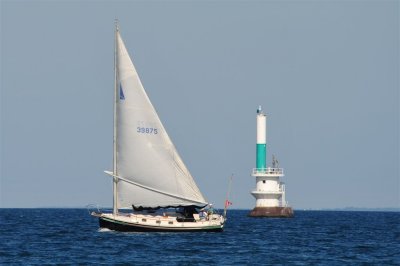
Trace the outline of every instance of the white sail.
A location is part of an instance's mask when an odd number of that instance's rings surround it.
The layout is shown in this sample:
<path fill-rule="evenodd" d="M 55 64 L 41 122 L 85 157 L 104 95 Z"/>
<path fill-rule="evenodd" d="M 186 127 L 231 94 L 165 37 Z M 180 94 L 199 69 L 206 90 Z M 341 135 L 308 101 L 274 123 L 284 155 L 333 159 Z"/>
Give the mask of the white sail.
<path fill-rule="evenodd" d="M 117 31 L 117 76 L 119 92 L 119 100 L 117 104 L 117 118 L 116 122 L 117 132 L 117 176 L 120 177 L 117 187 L 119 208 L 129 208 L 133 206 L 149 207 L 182 206 L 195 205 L 199 206 L 207 204 L 204 198 L 178 153 L 161 122 L 143 87 L 133 64 L 119 33 Z"/>

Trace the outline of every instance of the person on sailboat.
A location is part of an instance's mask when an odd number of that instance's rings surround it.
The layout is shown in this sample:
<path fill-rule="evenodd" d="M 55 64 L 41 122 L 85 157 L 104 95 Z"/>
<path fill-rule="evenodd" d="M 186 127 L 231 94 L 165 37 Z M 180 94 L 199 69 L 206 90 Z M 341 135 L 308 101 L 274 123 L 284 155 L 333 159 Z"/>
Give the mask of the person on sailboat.
<path fill-rule="evenodd" d="M 206 220 L 207 218 L 207 211 L 206 213 L 205 209 L 201 209 L 199 214 L 200 220 Z"/>
<path fill-rule="evenodd" d="M 214 210 L 212 206 L 214 205 L 210 204 L 209 203 L 209 207 L 207 213 L 208 217 L 206 218 L 210 219 L 214 212 Z"/>

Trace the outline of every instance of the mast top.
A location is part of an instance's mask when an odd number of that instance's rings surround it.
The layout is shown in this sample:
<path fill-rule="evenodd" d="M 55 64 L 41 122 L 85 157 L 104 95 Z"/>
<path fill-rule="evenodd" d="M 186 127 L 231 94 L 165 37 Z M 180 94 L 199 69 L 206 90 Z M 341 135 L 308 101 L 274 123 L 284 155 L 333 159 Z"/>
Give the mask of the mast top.
<path fill-rule="evenodd" d="M 115 22 L 115 27 L 116 31 L 119 31 L 119 21 L 116 17 Z"/>

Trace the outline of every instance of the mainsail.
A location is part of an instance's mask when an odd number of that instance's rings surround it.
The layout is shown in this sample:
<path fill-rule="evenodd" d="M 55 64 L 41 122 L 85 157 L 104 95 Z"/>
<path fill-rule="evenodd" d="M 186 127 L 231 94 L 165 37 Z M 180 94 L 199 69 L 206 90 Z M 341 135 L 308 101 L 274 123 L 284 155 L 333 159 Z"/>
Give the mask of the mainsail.
<path fill-rule="evenodd" d="M 116 32 L 116 40 L 117 84 L 118 88 L 116 130 L 117 148 L 116 168 L 117 172 L 113 174 L 119 177 L 117 188 L 118 208 L 129 208 L 133 205 L 138 207 L 151 208 L 171 206 L 187 206 L 191 205 L 202 206 L 207 204 L 204 198 L 178 153 L 161 122 L 143 87 L 135 68 L 118 31 Z"/>

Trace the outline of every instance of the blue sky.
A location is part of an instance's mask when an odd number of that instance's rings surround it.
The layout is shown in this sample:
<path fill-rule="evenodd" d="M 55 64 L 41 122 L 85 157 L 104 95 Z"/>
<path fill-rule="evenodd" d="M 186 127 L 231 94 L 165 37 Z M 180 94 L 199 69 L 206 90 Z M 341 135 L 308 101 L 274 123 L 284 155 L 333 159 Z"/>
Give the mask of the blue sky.
<path fill-rule="evenodd" d="M 113 1 L 3 1 L 1 5 L 1 162 L 0 207 L 82 207 L 89 203 L 112 206 L 112 181 L 102 172 L 112 166 L 113 31 L 115 18 L 119 18 L 122 36 L 135 64 L 145 88 L 171 138 L 206 198 L 218 207 L 223 205 L 230 174 L 234 174 L 231 200 L 234 208 L 253 208 L 256 202 L 249 192 L 255 188 L 255 179 L 249 175 L 255 164 L 255 118 L 258 105 L 262 106 L 268 117 L 268 161 L 274 153 L 285 171 L 287 199 L 294 208 L 399 207 L 399 1 Z"/>

